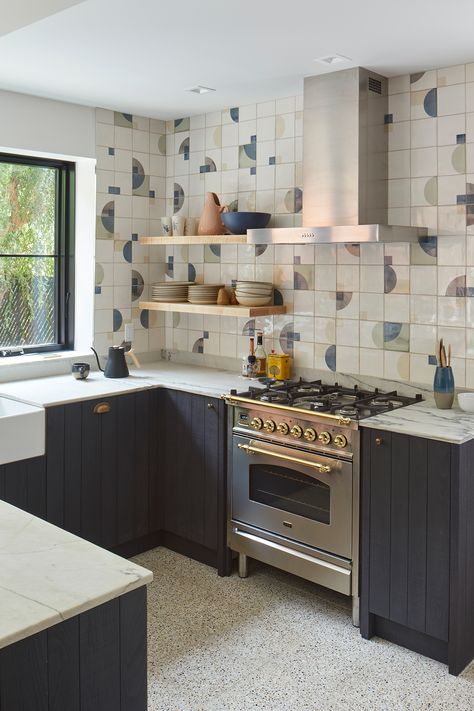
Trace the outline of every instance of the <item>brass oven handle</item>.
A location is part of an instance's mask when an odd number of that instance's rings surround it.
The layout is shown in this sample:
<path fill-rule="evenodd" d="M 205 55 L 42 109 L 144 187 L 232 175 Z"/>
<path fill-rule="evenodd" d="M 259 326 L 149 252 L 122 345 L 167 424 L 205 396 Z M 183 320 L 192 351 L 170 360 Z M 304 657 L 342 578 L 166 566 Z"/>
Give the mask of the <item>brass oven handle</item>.
<path fill-rule="evenodd" d="M 247 455 L 256 454 L 266 455 L 317 469 L 320 473 L 328 473 L 331 471 L 331 467 L 314 462 L 307 461 L 307 460 L 287 455 L 266 450 L 258 447 L 250 446 L 246 444 L 238 443 L 238 448 L 243 450 Z"/>
<path fill-rule="evenodd" d="M 106 402 L 102 402 L 97 404 L 96 404 L 93 409 L 94 414 L 102 414 L 110 412 L 111 408 L 110 404 Z"/>

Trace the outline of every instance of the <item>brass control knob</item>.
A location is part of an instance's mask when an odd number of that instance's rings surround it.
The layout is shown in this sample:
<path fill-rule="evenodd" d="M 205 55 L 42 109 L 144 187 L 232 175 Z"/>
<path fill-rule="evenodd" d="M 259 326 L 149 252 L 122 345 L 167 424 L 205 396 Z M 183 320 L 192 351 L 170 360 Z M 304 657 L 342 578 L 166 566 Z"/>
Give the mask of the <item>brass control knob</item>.
<path fill-rule="evenodd" d="M 312 428 L 306 428 L 304 432 L 304 439 L 308 441 L 308 442 L 312 442 L 316 439 L 317 435 L 316 431 Z"/>
<path fill-rule="evenodd" d="M 324 431 L 319 434 L 319 435 L 318 439 L 325 445 L 329 444 L 331 441 L 331 436 L 329 432 Z"/>
<path fill-rule="evenodd" d="M 287 435 L 289 432 L 289 427 L 287 423 L 283 422 L 278 424 L 277 429 L 278 432 L 284 435 Z"/>
<path fill-rule="evenodd" d="M 290 433 L 294 438 L 298 439 L 302 437 L 303 432 L 302 428 L 298 425 L 294 425 L 291 429 Z"/>
<path fill-rule="evenodd" d="M 275 422 L 271 420 L 266 420 L 263 426 L 263 429 L 267 432 L 274 432 L 276 427 Z"/>
<path fill-rule="evenodd" d="M 337 447 L 342 448 L 346 447 L 347 445 L 347 439 L 345 435 L 336 435 L 334 438 L 334 443 Z"/>
<path fill-rule="evenodd" d="M 254 417 L 251 421 L 251 427 L 256 430 L 260 430 L 262 429 L 263 423 L 262 419 L 258 417 Z"/>

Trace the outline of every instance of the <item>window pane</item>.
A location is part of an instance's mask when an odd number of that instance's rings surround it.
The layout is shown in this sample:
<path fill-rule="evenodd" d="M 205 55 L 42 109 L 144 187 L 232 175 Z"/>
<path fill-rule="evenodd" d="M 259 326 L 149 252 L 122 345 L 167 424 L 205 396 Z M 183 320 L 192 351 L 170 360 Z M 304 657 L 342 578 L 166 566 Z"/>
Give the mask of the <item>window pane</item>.
<path fill-rule="evenodd" d="M 55 254 L 55 204 L 56 168 L 0 162 L 0 254 Z"/>
<path fill-rule="evenodd" d="M 56 330 L 55 299 L 55 258 L 13 257 L 0 257 L 0 346 L 23 346 L 55 343 Z"/>

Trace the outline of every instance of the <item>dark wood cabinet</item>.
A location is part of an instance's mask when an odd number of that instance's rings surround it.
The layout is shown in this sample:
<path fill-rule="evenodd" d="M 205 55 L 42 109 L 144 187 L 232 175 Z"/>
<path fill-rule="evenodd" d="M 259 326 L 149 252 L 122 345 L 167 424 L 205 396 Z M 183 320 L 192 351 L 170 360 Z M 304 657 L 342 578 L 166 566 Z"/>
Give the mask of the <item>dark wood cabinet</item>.
<path fill-rule="evenodd" d="M 158 531 L 160 527 L 159 506 L 154 479 L 158 476 L 159 462 L 156 457 L 156 435 L 157 391 L 151 390 L 47 408 L 47 465 L 46 469 L 47 495 L 47 520 L 103 547 L 126 552 L 128 546 Z M 131 553 L 140 549 L 140 545 L 129 548 Z"/>
<path fill-rule="evenodd" d="M 47 408 L 47 450 L 45 480 L 45 512 L 48 521 L 97 544 L 125 555 L 132 555 L 162 544 L 217 568 L 224 575 L 229 564 L 226 539 L 225 403 L 219 399 L 160 388 Z"/>
<path fill-rule="evenodd" d="M 40 518 L 46 519 L 46 458 L 42 456 L 6 464 L 0 466 L 0 499 L 5 501 Z"/>
<path fill-rule="evenodd" d="M 225 571 L 226 560 L 225 537 L 225 514 L 226 486 L 225 457 L 226 451 L 225 428 L 225 405 L 223 400 L 171 390 L 163 390 L 161 394 L 160 423 L 163 446 L 163 473 L 162 477 L 163 509 L 163 544 L 216 567 L 222 575 Z"/>
<path fill-rule="evenodd" d="M 362 492 L 361 545 L 361 633 L 366 639 L 376 634 L 449 664 L 450 672 L 458 674 L 474 655 L 474 618 L 466 601 L 474 596 L 474 527 L 471 513 L 474 509 L 474 444 L 457 445 L 371 429 L 362 429 L 361 486 Z"/>
<path fill-rule="evenodd" d="M 135 590 L 15 643 L 0 650 L 0 709 L 9 711 L 146 711 L 147 701 L 146 586 Z"/>

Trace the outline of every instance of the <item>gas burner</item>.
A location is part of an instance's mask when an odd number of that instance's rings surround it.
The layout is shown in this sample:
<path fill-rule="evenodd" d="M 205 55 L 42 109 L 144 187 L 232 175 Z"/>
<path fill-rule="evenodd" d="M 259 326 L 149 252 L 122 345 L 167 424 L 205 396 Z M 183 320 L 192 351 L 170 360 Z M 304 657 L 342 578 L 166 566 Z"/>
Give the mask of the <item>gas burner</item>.
<path fill-rule="evenodd" d="M 358 418 L 359 416 L 359 412 L 357 408 L 349 405 L 342 405 L 344 406 L 338 408 L 336 413 L 341 415 L 341 416 L 354 418 Z"/>
<path fill-rule="evenodd" d="M 273 403 L 288 403 L 288 394 L 284 391 L 265 391 L 258 399 L 261 401 Z"/>
<path fill-rule="evenodd" d="M 329 405 L 325 400 L 321 399 L 316 399 L 312 396 L 308 396 L 306 397 L 302 397 L 296 398 L 291 400 L 291 406 L 296 407 L 300 409 L 304 409 L 313 411 L 317 411 L 321 412 L 329 409 Z"/>

